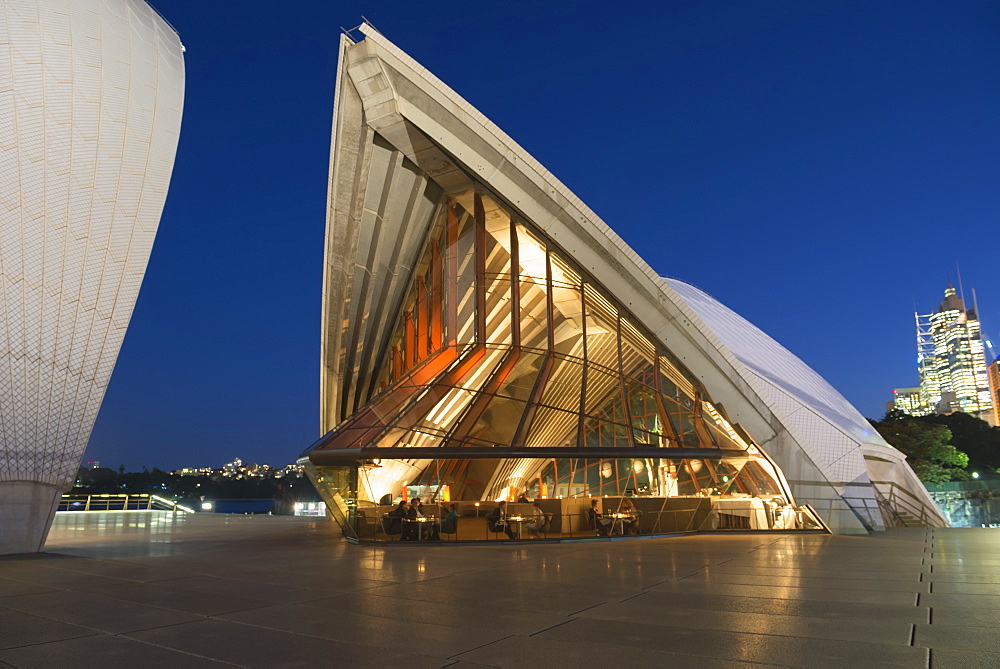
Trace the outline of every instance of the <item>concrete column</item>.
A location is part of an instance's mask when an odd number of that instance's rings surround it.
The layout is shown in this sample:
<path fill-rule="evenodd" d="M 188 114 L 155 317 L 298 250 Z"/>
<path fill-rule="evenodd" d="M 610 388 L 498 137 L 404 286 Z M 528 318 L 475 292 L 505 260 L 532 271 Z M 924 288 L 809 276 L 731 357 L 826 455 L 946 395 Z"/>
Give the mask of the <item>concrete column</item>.
<path fill-rule="evenodd" d="M 63 491 L 49 484 L 27 481 L 15 481 L 11 482 L 0 482 L 0 555 L 39 552 L 43 547 Z"/>

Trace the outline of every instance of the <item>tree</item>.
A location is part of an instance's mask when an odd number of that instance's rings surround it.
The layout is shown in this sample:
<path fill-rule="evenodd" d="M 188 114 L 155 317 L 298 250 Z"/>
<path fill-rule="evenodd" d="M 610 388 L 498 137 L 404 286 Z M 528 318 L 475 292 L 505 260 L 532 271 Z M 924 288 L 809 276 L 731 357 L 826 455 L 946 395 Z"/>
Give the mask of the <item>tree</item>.
<path fill-rule="evenodd" d="M 969 470 L 985 474 L 995 472 L 1000 466 L 1000 427 L 993 427 L 983 420 L 962 412 L 957 412 L 947 415 L 933 415 L 921 417 L 923 421 L 947 427 L 952 433 L 951 444 L 969 456 Z"/>
<path fill-rule="evenodd" d="M 969 463 L 968 455 L 960 451 L 951 444 L 952 434 L 947 427 L 909 416 L 899 411 L 891 411 L 880 421 L 871 421 L 873 425 L 888 443 L 906 455 L 908 463 L 920 480 L 926 484 L 937 484 L 953 480 L 963 480 L 969 478 L 964 469 Z"/>

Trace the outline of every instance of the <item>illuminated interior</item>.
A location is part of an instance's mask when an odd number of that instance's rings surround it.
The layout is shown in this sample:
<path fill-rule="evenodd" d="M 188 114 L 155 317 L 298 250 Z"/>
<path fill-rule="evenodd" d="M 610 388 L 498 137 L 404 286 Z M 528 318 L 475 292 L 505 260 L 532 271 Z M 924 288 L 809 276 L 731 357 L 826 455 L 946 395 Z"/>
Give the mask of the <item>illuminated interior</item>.
<path fill-rule="evenodd" d="M 546 538 L 725 529 L 821 529 L 813 514 L 795 506 L 779 471 L 739 426 L 732 423 L 670 350 L 642 331 L 638 320 L 531 222 L 470 178 L 466 189 L 440 194 L 403 301 L 392 310 L 394 320 L 379 351 L 353 349 L 346 321 L 340 355 L 342 368 L 355 369 L 358 355 L 377 356 L 369 397 L 343 392 L 338 412 L 347 418 L 308 450 L 309 474 L 349 539 L 397 541 L 383 517 L 402 501 L 420 497 L 426 515 L 441 518 L 455 502 L 462 521 L 453 538 L 470 541 L 496 538 L 482 518 L 500 499 L 512 502 L 509 513 L 521 518 L 537 513 L 534 501 L 544 510 Z M 618 515 L 629 506 L 629 520 L 603 527 L 588 511 L 594 498 L 601 517 Z"/>

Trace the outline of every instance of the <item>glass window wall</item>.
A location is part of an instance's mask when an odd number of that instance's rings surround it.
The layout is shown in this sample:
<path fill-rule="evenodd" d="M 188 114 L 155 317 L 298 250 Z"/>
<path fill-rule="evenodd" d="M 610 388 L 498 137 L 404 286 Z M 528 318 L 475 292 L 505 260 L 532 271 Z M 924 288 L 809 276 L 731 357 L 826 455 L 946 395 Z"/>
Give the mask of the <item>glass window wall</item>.
<path fill-rule="evenodd" d="M 379 354 L 378 382 L 363 406 L 311 449 L 307 468 L 336 519 L 357 539 L 507 538 L 587 536 L 714 529 L 801 529 L 821 526 L 807 510 L 791 506 L 776 469 L 725 416 L 667 347 L 644 333 L 637 320 L 524 217 L 479 186 L 442 197 L 404 299 L 396 306 L 386 349 Z M 502 501 L 509 502 L 505 529 L 484 520 Z"/>

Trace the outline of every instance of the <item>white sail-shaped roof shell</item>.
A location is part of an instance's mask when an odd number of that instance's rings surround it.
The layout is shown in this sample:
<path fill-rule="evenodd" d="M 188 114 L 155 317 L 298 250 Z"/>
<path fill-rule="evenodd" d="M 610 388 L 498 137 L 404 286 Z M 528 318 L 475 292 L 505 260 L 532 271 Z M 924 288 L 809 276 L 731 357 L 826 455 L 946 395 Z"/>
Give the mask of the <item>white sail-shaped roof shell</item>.
<path fill-rule="evenodd" d="M 878 508 L 873 482 L 886 500 L 892 499 L 893 511 L 914 519 L 922 517 L 926 524 L 943 525 L 947 523 L 928 493 L 905 462 L 905 456 L 893 449 L 858 411 L 824 379 L 800 359 L 751 323 L 700 289 L 676 279 L 666 278 L 666 282 L 698 316 L 707 332 L 716 337 L 735 359 L 734 368 L 791 433 L 801 448 L 798 457 L 811 459 L 829 482 L 855 510 L 877 529 L 880 515 L 869 512 Z M 785 472 L 793 489 L 809 486 L 811 482 L 795 480 Z"/>
<path fill-rule="evenodd" d="M 1 0 L 0 17 L 0 295 L 0 499 L 0 553 L 38 550 L 59 495 L 75 478 L 138 294 L 163 207 L 177 146 L 182 111 L 184 79 L 183 48 L 175 31 L 143 0 Z"/>
<path fill-rule="evenodd" d="M 839 394 L 810 396 L 804 385 L 796 394 L 775 379 L 794 378 L 795 371 L 781 371 L 788 361 L 774 357 L 775 369 L 755 376 L 676 287 L 671 286 L 575 195 L 485 116 L 370 26 L 362 25 L 363 42 L 342 38 L 334 117 L 323 304 L 321 366 L 321 431 L 324 435 L 362 407 L 373 394 L 374 362 L 392 324 L 383 309 L 399 300 L 429 218 L 419 213 L 420 194 L 432 187 L 449 191 L 469 173 L 531 221 L 618 301 L 661 344 L 695 375 L 717 406 L 781 468 L 798 503 L 810 504 L 835 533 L 863 533 L 883 526 L 876 495 L 867 476 L 857 427 Z M 814 409 L 815 420 L 838 426 L 812 441 L 792 407 L 786 409 L 783 397 Z M 404 222 L 401 228 L 374 233 L 389 220 Z M 773 384 L 756 382 L 773 377 Z"/>

